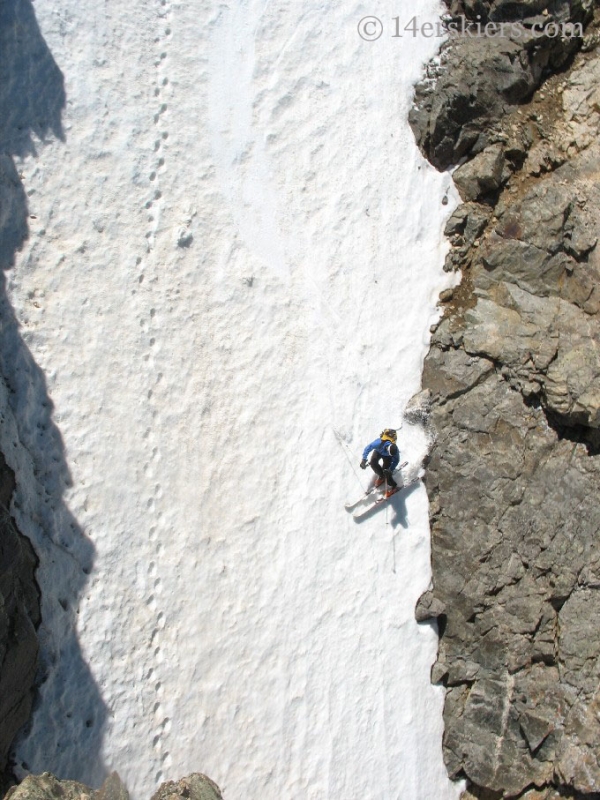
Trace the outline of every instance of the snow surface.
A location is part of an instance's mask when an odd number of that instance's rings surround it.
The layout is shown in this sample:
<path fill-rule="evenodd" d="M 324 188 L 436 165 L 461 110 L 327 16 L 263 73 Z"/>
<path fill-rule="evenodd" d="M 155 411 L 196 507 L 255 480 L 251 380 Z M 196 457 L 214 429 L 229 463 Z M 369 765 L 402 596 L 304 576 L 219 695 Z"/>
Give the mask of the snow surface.
<path fill-rule="evenodd" d="M 343 507 L 359 494 L 361 448 L 386 426 L 399 426 L 407 401 L 418 389 L 438 292 L 444 288 L 442 225 L 451 205 L 441 204 L 452 183 L 422 161 L 406 121 L 414 82 L 440 41 L 421 37 L 362 42 L 356 23 L 370 12 L 389 22 L 399 12 L 395 3 L 252 0 L 223 3 L 163 0 L 100 3 L 90 0 L 37 0 L 34 7 L 42 33 L 66 80 L 65 141 L 47 141 L 19 162 L 29 199 L 31 235 L 10 277 L 10 298 L 20 329 L 7 330 L 4 367 L 13 377 L 0 437 L 21 482 L 13 512 L 41 554 L 40 579 L 44 593 L 43 670 L 46 678 L 30 731 L 15 752 L 20 772 L 47 770 L 96 784 L 116 768 L 136 798 L 147 798 L 159 782 L 202 770 L 219 783 L 227 800 L 456 799 L 461 790 L 447 779 L 441 752 L 443 692 L 428 681 L 437 646 L 436 631 L 414 621 L 414 604 L 430 582 L 428 502 L 420 483 L 359 526 Z M 399 441 L 403 457 L 418 465 L 427 445 L 423 431 L 405 424 Z M 439 4 L 421 0 L 406 15 L 435 21 Z"/>

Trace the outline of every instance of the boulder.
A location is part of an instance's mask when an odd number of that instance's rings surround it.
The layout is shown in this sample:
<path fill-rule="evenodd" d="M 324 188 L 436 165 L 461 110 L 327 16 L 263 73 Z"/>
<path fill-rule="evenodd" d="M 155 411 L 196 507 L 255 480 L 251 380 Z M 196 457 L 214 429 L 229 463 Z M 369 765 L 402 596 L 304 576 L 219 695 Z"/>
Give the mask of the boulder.
<path fill-rule="evenodd" d="M 504 150 L 500 144 L 495 144 L 488 147 L 465 164 L 454 171 L 453 178 L 461 196 L 465 202 L 477 200 L 481 201 L 498 192 L 502 182 L 505 164 Z"/>
<path fill-rule="evenodd" d="M 163 783 L 156 793 L 153 795 L 152 800 L 222 800 L 221 792 L 218 786 L 205 775 L 198 773 L 194 773 L 176 782 L 171 782 Z"/>

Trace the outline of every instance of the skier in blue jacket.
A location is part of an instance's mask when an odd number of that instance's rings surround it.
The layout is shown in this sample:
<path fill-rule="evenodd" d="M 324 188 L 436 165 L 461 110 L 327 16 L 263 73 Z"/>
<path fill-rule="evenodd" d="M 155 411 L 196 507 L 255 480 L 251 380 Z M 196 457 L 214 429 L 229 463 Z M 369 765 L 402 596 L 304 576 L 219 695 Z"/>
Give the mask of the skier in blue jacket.
<path fill-rule="evenodd" d="M 385 496 L 389 496 L 399 489 L 392 475 L 398 465 L 400 456 L 399 450 L 396 444 L 397 438 L 396 429 L 385 429 L 378 438 L 365 447 L 360 465 L 363 470 L 369 464 L 378 477 L 375 486 L 379 486 L 386 482 L 388 489 Z M 369 463 L 367 460 L 370 453 L 372 453 Z"/>

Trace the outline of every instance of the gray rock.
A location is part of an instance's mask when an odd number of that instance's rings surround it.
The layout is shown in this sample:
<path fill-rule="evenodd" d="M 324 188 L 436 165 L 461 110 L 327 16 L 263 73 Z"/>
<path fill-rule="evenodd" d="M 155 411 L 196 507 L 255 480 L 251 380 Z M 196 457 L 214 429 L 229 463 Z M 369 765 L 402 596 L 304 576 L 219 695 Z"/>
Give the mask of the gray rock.
<path fill-rule="evenodd" d="M 431 66 L 426 79 L 416 86 L 414 107 L 408 118 L 419 145 L 430 161 L 441 170 L 456 164 L 465 156 L 476 154 L 495 141 L 499 121 L 534 92 L 548 70 L 560 68 L 583 43 L 579 38 L 536 38 L 525 34 L 522 27 L 522 35 L 513 39 L 505 37 L 454 37 L 449 48 L 443 50 L 440 68 Z M 540 11 L 547 11 L 548 4 L 540 0 L 530 0 L 518 3 L 513 0 L 447 0 L 451 15 L 457 18 L 462 15 L 485 24 L 489 20 L 496 22 L 529 19 L 532 23 L 536 14 L 544 25 L 551 21 L 583 23 L 590 19 L 592 7 L 591 0 L 564 0 L 551 4 L 551 14 L 543 15 Z"/>
<path fill-rule="evenodd" d="M 25 778 L 22 783 L 8 790 L 5 800 L 129 800 L 129 793 L 116 772 L 112 772 L 98 791 L 78 782 L 58 779 L 48 772 L 38 776 L 32 775 Z M 218 786 L 203 774 L 194 773 L 176 782 L 164 782 L 153 796 L 151 800 L 223 800 Z"/>
<path fill-rule="evenodd" d="M 31 775 L 26 777 L 20 785 L 10 788 L 4 800 L 128 800 L 129 796 L 117 773 L 112 773 L 106 780 L 100 790 L 95 791 L 89 787 L 75 781 L 59 780 L 49 772 L 41 775 Z"/>
<path fill-rule="evenodd" d="M 112 772 L 105 780 L 101 787 L 95 794 L 94 800 L 128 800 L 129 794 L 125 786 L 122 782 L 117 772 Z"/>
<path fill-rule="evenodd" d="M 584 683 L 583 676 L 576 687 L 564 680 L 564 666 L 582 676 L 581 663 L 589 656 L 587 649 L 578 650 L 579 632 L 561 646 L 556 639 L 561 604 L 577 589 L 579 576 L 585 563 L 598 563 L 594 536 L 599 521 L 593 489 L 600 476 L 588 473 L 586 448 L 561 441 L 547 425 L 542 410 L 531 408 L 496 373 L 489 373 L 463 394 L 444 395 L 434 402 L 432 421 L 439 435 L 426 477 L 432 503 L 434 589 L 419 606 L 418 618 L 426 618 L 428 608 L 444 609 L 446 624 L 433 677 L 451 687 L 468 689 L 446 703 L 446 759 L 452 775 L 465 772 L 473 783 L 514 796 L 535 781 L 539 786 L 552 779 L 555 764 L 566 747 L 563 738 Z M 574 610 L 590 635 L 589 618 Z M 589 685 L 585 708 L 592 702 L 596 688 Z M 582 744 L 577 741 L 575 764 L 581 756 Z M 568 626 L 568 603 L 560 612 Z M 562 462 L 571 458 L 571 469 L 566 473 Z M 567 560 L 573 547 L 578 557 Z"/>
<path fill-rule="evenodd" d="M 194 773 L 189 776 L 177 782 L 169 782 L 162 784 L 158 791 L 153 795 L 152 800 L 223 800 L 219 787 L 205 775 L 198 773 Z"/>
<path fill-rule="evenodd" d="M 416 608 L 415 615 L 418 622 L 425 622 L 432 619 L 436 619 L 445 612 L 445 606 L 439 599 L 435 598 L 431 592 L 427 592 L 420 598 Z"/>
<path fill-rule="evenodd" d="M 505 159 L 502 145 L 495 144 L 488 147 L 462 166 L 456 169 L 452 176 L 463 201 L 483 200 L 488 196 L 497 192 L 502 184 L 505 163 Z"/>
<path fill-rule="evenodd" d="M 506 0 L 446 0 L 446 4 L 453 15 L 462 14 L 473 20 L 478 16 L 485 22 L 492 20 L 500 21 L 513 19 L 526 20 L 541 14 L 551 5 L 553 16 L 559 19 L 565 19 L 572 18 L 590 8 L 591 2 L 570 2 L 570 0 L 560 0 L 549 5 L 547 0 Z"/>
<path fill-rule="evenodd" d="M 600 200 L 600 187 L 590 181 L 591 166 L 600 156 L 600 150 L 594 144 L 550 175 L 542 176 L 521 201 L 511 203 L 510 195 L 502 198 L 495 210 L 496 224 L 485 235 L 481 246 L 471 259 L 471 279 L 478 302 L 465 313 L 469 328 L 461 339 L 468 353 L 482 355 L 500 363 L 511 384 L 528 396 L 536 393 L 544 407 L 561 418 L 562 423 L 573 428 L 581 426 L 597 429 L 600 423 L 600 356 L 594 343 L 597 334 L 598 290 L 600 283 L 600 258 L 596 250 L 600 229 L 600 222 L 593 212 Z"/>
<path fill-rule="evenodd" d="M 544 173 L 552 171 L 563 164 L 566 159 L 563 153 L 556 147 L 543 140 L 541 140 L 528 152 L 524 170 L 529 175 L 539 176 Z"/>
<path fill-rule="evenodd" d="M 529 59 L 527 52 L 517 43 L 498 38 L 489 40 L 471 39 L 458 40 L 456 46 L 443 51 L 442 70 L 434 84 L 429 81 L 420 84 L 416 87 L 414 108 L 410 112 L 409 121 L 420 147 L 435 166 L 443 170 L 469 153 L 481 151 L 492 140 L 487 128 L 532 92 L 540 82 L 542 66 Z"/>
<path fill-rule="evenodd" d="M 542 296 L 551 295 L 553 286 L 558 292 L 559 280 L 571 267 L 568 257 L 552 257 L 545 250 L 528 243 L 514 239 L 502 241 L 493 234 L 488 237 L 485 250 L 480 253 L 480 262 L 483 269 L 478 272 L 476 288 L 489 290 L 493 286 L 501 281 L 512 282 L 525 291 Z"/>
<path fill-rule="evenodd" d="M 600 68 L 600 64 L 597 58 L 593 57 L 589 60 L 581 61 L 575 66 L 568 78 L 562 96 L 562 102 L 565 125 L 563 132 L 563 145 L 568 150 L 579 152 L 595 142 L 597 135 L 600 112 L 600 106 L 598 99 Z"/>
<path fill-rule="evenodd" d="M 447 222 L 445 229 L 445 235 L 449 237 L 457 236 L 461 236 L 464 242 L 470 245 L 474 243 L 483 232 L 489 220 L 490 214 L 487 208 L 477 203 L 464 203 L 455 210 Z"/>
<path fill-rule="evenodd" d="M 454 211 L 445 228 L 453 248 L 446 263 L 463 272 L 463 284 L 453 292 L 425 363 L 422 386 L 431 394 L 429 425 L 436 435 L 426 477 L 431 516 L 433 588 L 419 600 L 415 614 L 420 621 L 437 620 L 441 638 L 431 681 L 446 685 L 444 756 L 451 777 L 467 777 L 469 789 L 464 797 L 551 800 L 600 796 L 600 631 L 600 548 L 596 539 L 600 523 L 600 363 L 597 342 L 600 338 L 600 257 L 598 253 L 600 192 L 598 181 L 600 110 L 600 55 L 591 53 L 575 60 L 570 71 L 548 82 L 543 97 L 513 112 L 508 101 L 467 124 L 478 128 L 469 161 L 455 172 L 467 202 Z M 447 75 L 430 88 L 429 122 L 443 128 L 441 121 L 460 75 Z M 456 156 L 461 147 L 449 124 L 450 140 L 445 145 L 430 127 L 420 142 L 435 164 Z M 475 1 L 452 7 L 490 16 L 517 6 Z M 553 14 L 575 13 L 575 4 L 554 5 Z M 520 15 L 542 10 L 534 3 L 522 4 Z M 502 153 L 510 167 L 500 169 L 494 154 Z"/>

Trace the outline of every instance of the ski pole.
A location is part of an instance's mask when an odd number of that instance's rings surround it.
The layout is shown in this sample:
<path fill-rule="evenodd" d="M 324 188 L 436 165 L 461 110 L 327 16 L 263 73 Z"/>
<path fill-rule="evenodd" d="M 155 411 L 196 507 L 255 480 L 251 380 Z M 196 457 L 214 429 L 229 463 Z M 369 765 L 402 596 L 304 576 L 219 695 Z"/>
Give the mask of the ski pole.
<path fill-rule="evenodd" d="M 390 505 L 389 503 L 386 504 L 385 513 L 385 521 L 387 527 L 389 525 L 389 521 Z M 388 492 L 391 488 L 392 487 L 388 487 Z"/>
<path fill-rule="evenodd" d="M 355 467 L 353 461 L 348 452 L 349 448 L 347 444 L 344 440 L 340 433 L 336 428 L 332 426 L 332 429 L 336 438 L 342 447 L 343 450 L 355 476 L 361 488 L 364 492 L 363 484 L 357 472 Z"/>

